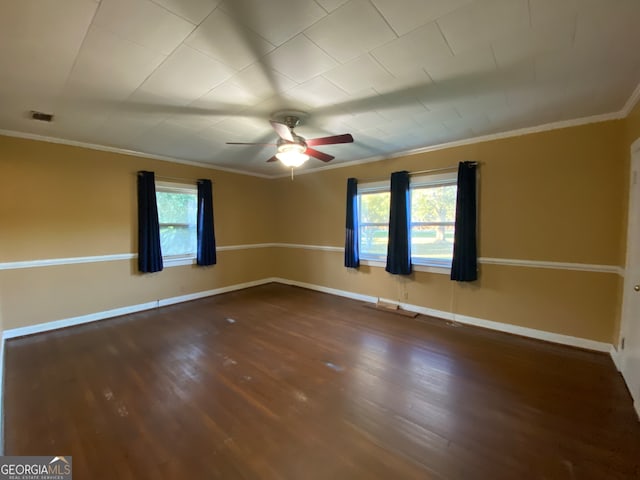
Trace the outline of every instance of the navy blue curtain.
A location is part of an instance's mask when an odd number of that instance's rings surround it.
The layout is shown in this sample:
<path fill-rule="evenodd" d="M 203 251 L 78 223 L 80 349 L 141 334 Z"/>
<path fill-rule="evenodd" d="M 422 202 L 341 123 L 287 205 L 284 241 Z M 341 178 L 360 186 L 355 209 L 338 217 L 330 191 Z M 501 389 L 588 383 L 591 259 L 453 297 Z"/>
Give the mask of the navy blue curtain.
<path fill-rule="evenodd" d="M 354 177 L 347 180 L 346 209 L 346 222 L 345 249 L 344 266 L 350 268 L 359 268 L 359 263 L 358 218 L 359 218 L 358 211 L 357 181 Z"/>
<path fill-rule="evenodd" d="M 476 199 L 476 172 L 477 166 L 476 162 L 460 162 L 458 168 L 456 213 L 453 258 L 451 272 L 451 280 L 467 282 L 474 281 L 478 279 L 477 262 L 477 219 L 476 214 L 477 210 Z"/>
<path fill-rule="evenodd" d="M 407 171 L 393 172 L 391 176 L 390 197 L 389 236 L 387 256 L 386 271 L 393 274 L 410 275 L 411 273 L 410 234 L 410 177 Z"/>
<path fill-rule="evenodd" d="M 155 186 L 155 178 L 153 172 L 139 171 L 137 183 L 138 193 L 138 261 L 139 271 L 145 273 L 151 273 L 163 270 L 162 252 L 161 251 L 158 215 Z"/>
<path fill-rule="evenodd" d="M 197 264 L 203 266 L 213 265 L 217 263 L 216 250 L 216 246 L 214 228 L 214 220 L 212 194 L 212 181 L 204 178 L 197 181 L 198 191 L 197 231 Z"/>

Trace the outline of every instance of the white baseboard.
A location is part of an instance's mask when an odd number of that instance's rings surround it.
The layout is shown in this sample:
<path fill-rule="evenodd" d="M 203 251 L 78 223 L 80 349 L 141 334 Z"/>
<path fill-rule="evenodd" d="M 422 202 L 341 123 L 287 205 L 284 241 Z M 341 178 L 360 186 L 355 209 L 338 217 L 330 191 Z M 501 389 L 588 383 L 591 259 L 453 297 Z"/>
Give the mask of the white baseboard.
<path fill-rule="evenodd" d="M 4 397 L 3 393 L 4 379 L 4 347 L 6 339 L 44 332 L 92 322 L 141 311 L 221 294 L 274 282 L 299 287 L 365 302 L 374 303 L 378 301 L 378 297 L 282 278 L 271 277 L 258 280 L 185 295 L 172 297 L 130 306 L 29 326 L 10 329 L 0 334 L 0 455 L 4 455 L 4 422 L 3 407 Z M 611 344 L 523 327 L 477 318 L 381 298 L 385 302 L 397 304 L 405 310 L 460 323 L 570 346 L 609 353 L 617 369 L 620 370 L 618 351 Z M 635 400 L 633 405 L 640 419 L 640 401 Z"/>
<path fill-rule="evenodd" d="M 309 289 L 312 290 L 357 300 L 371 303 L 375 303 L 379 298 L 373 296 L 346 291 L 298 281 L 281 278 L 272 278 L 271 281 L 287 285 L 291 285 Z"/>
<path fill-rule="evenodd" d="M 75 317 L 37 324 L 29 326 L 10 329 L 4 331 L 4 339 L 13 338 L 79 325 L 160 307 L 197 299 L 260 285 L 276 281 L 276 280 L 269 278 L 255 281 L 232 285 L 216 289 L 163 299 L 104 311 Z"/>
<path fill-rule="evenodd" d="M 242 283 L 205 291 L 159 300 L 158 299 L 157 306 L 161 307 L 184 302 L 221 294 L 244 289 L 270 283 L 277 281 L 272 278 L 267 278 L 258 280 Z"/>
<path fill-rule="evenodd" d="M 608 343 L 529 328 L 472 317 L 396 301 L 380 298 L 381 301 L 398 305 L 405 310 L 421 314 L 465 324 L 536 339 L 600 352 L 611 353 L 612 345 Z M 362 301 L 374 303 L 379 299 L 372 296 L 301 282 L 279 278 L 273 278 L 276 282 L 303 287 L 309 289 Z"/>
<path fill-rule="evenodd" d="M 622 369 L 620 355 L 618 351 L 614 345 L 611 345 L 610 352 L 609 352 L 614 364 L 616 368 L 619 372 L 622 372 Z"/>

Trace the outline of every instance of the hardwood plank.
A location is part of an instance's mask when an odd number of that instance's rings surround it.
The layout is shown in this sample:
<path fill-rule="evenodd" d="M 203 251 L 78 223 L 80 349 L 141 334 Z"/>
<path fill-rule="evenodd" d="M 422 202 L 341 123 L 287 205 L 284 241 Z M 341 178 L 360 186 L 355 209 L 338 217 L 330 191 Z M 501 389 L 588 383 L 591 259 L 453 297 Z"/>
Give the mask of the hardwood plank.
<path fill-rule="evenodd" d="M 437 479 L 640 478 L 640 427 L 622 379 L 606 355 L 450 323 L 423 316 L 412 319 L 364 308 L 359 302 L 284 285 L 272 284 L 86 325 L 7 341 L 5 388 L 5 448 L 8 455 L 72 454 L 76 478 L 107 479 L 181 478 L 348 479 L 430 478 Z"/>

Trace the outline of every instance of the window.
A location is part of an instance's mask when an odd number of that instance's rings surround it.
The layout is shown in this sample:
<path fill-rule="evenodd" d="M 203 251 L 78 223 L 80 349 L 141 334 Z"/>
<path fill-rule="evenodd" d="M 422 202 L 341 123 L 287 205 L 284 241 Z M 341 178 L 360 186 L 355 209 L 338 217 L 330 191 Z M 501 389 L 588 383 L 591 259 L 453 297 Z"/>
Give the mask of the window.
<path fill-rule="evenodd" d="M 191 259 L 195 257 L 197 249 L 197 189 L 195 185 L 161 182 L 156 182 L 156 195 L 160 228 L 160 239 L 163 259 L 168 260 L 170 265 L 172 260 Z"/>
<path fill-rule="evenodd" d="M 358 186 L 359 214 L 359 243 L 360 257 L 364 259 L 383 261 L 386 259 L 387 252 L 389 225 L 390 195 L 388 182 L 380 182 L 380 183 Z"/>
<path fill-rule="evenodd" d="M 455 220 L 456 198 L 457 193 L 456 176 L 448 175 L 435 175 L 413 179 L 411 185 L 411 227 L 410 231 L 412 264 L 449 267 L 452 263 Z"/>
<path fill-rule="evenodd" d="M 416 177 L 411 178 L 411 196 L 410 201 L 411 225 L 410 229 L 412 264 L 450 268 L 452 262 L 457 188 L 456 183 L 457 177 L 456 172 Z M 389 225 L 390 192 L 388 181 L 358 185 L 359 213 L 359 238 L 360 256 L 363 260 L 386 261 Z"/>

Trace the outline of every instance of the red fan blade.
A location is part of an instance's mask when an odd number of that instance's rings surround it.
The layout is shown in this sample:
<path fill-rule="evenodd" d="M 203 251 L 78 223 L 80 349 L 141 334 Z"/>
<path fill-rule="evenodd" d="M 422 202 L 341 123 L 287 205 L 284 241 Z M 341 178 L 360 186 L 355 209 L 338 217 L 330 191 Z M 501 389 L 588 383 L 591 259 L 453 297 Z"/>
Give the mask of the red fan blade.
<path fill-rule="evenodd" d="M 270 120 L 271 125 L 278 135 L 283 139 L 290 142 L 294 142 L 294 139 L 290 130 L 289 127 L 284 124 Z"/>
<path fill-rule="evenodd" d="M 267 163 L 272 162 L 274 162 L 278 160 L 276 156 L 274 156 L 272 157 L 266 161 Z"/>
<path fill-rule="evenodd" d="M 226 142 L 227 145 L 269 145 L 274 146 L 278 144 L 270 143 L 261 143 L 243 142 Z"/>
<path fill-rule="evenodd" d="M 328 145 L 333 144 L 352 143 L 354 140 L 351 134 L 345 134 L 341 135 L 338 135 L 318 138 L 306 140 L 307 146 Z"/>
<path fill-rule="evenodd" d="M 305 152 L 305 153 L 318 159 L 324 162 L 328 162 L 335 158 L 335 157 L 308 147 Z"/>

